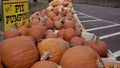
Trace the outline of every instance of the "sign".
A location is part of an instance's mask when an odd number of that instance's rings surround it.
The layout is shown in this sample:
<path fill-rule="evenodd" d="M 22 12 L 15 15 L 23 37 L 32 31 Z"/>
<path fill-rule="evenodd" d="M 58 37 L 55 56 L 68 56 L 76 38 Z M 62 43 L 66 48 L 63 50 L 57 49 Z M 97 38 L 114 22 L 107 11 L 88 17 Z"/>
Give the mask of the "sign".
<path fill-rule="evenodd" d="M 3 0 L 3 6 L 4 20 L 4 28 L 5 30 L 14 27 L 12 26 L 17 24 L 18 25 L 26 24 L 25 25 L 29 24 L 28 23 L 29 14 L 28 11 L 28 0 Z"/>

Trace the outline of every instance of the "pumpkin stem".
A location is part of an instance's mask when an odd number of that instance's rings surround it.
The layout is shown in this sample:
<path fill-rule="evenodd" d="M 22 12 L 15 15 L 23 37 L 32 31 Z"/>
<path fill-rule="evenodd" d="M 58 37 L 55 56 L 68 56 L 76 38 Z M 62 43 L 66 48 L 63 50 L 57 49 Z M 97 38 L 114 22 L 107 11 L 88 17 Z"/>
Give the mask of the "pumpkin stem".
<path fill-rule="evenodd" d="M 104 68 L 103 64 L 101 63 L 99 59 L 98 59 L 96 63 L 97 63 L 98 67 L 99 68 Z"/>
<path fill-rule="evenodd" d="M 44 53 L 41 57 L 41 60 L 45 60 L 49 58 L 50 57 L 52 57 L 49 52 L 50 51 L 44 51 Z"/>
<path fill-rule="evenodd" d="M 62 66 L 58 65 L 57 68 L 62 68 Z"/>

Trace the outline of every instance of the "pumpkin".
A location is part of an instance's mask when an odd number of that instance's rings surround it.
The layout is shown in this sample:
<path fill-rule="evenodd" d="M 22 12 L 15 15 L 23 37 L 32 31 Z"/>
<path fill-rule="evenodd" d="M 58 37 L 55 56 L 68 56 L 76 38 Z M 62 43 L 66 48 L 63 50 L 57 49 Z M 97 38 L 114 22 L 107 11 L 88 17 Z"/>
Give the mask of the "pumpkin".
<path fill-rule="evenodd" d="M 58 64 L 55 63 L 51 61 L 41 61 L 37 62 L 34 64 L 33 65 L 31 68 L 58 68 L 59 67 Z"/>
<path fill-rule="evenodd" d="M 63 23 L 60 21 L 56 21 L 54 22 L 55 28 L 55 29 L 59 30 L 63 28 Z"/>
<path fill-rule="evenodd" d="M 84 46 L 85 44 L 84 39 L 79 37 L 73 37 L 70 41 L 71 45 L 74 46 Z"/>
<path fill-rule="evenodd" d="M 60 13 L 63 17 L 65 17 L 69 11 L 66 9 L 64 7 Z"/>
<path fill-rule="evenodd" d="M 46 33 L 45 39 L 46 38 L 56 38 L 56 35 L 52 30 L 48 30 Z"/>
<path fill-rule="evenodd" d="M 37 47 L 41 56 L 41 60 L 49 60 L 54 62 L 59 63 L 59 62 L 61 58 L 61 57 L 65 51 L 69 48 L 69 46 L 68 48 L 69 44 L 63 40 L 58 38 L 57 39 L 53 38 L 48 38 L 43 40 L 38 44 L 38 46 Z"/>
<path fill-rule="evenodd" d="M 63 26 L 64 29 L 68 28 L 72 28 L 75 29 L 75 25 L 74 21 L 70 20 L 66 20 Z"/>
<path fill-rule="evenodd" d="M 54 12 L 49 10 L 48 12 L 47 10 L 47 16 L 51 19 L 53 19 L 56 15 Z"/>
<path fill-rule="evenodd" d="M 20 36 L 18 37 L 7 39 L 2 42 L 1 49 L 2 49 L 1 52 L 1 57 L 2 61 L 6 68 L 28 68 L 32 66 L 39 58 L 39 54 L 36 47 L 35 43 L 33 42 L 33 38 L 25 36 Z"/>
<path fill-rule="evenodd" d="M 57 21 L 61 20 L 62 17 L 61 14 L 58 15 L 53 18 L 53 21 Z"/>
<path fill-rule="evenodd" d="M 71 20 L 73 17 L 73 13 L 72 12 L 68 12 L 66 16 L 70 18 Z"/>
<path fill-rule="evenodd" d="M 40 11 L 40 15 L 43 16 L 45 16 L 47 14 L 47 10 L 46 9 L 42 9 L 44 10 Z"/>
<path fill-rule="evenodd" d="M 4 33 L 4 39 L 11 38 L 18 36 L 20 36 L 20 34 L 18 30 L 14 28 L 13 28 L 6 30 Z"/>
<path fill-rule="evenodd" d="M 63 36 L 64 40 L 68 41 L 72 40 L 70 39 L 76 36 L 76 34 L 75 30 L 71 28 L 68 28 L 64 30 L 64 32 Z"/>
<path fill-rule="evenodd" d="M 120 68 L 120 63 L 116 62 L 106 62 L 105 64 L 105 68 Z"/>
<path fill-rule="evenodd" d="M 46 23 L 47 28 L 52 29 L 54 28 L 54 23 L 49 17 Z"/>
<path fill-rule="evenodd" d="M 43 26 L 45 24 L 48 18 L 46 15 L 45 16 L 41 16 L 37 19 L 42 22 Z"/>
<path fill-rule="evenodd" d="M 34 19 L 30 20 L 29 25 L 29 27 L 33 27 L 31 26 L 35 25 L 39 23 L 38 17 L 37 19 Z"/>
<path fill-rule="evenodd" d="M 63 40 L 64 36 L 64 30 L 66 29 L 61 29 L 61 31 L 60 29 L 58 33 L 57 31 L 57 36 L 58 38 L 62 38 Z"/>
<path fill-rule="evenodd" d="M 75 30 L 77 34 L 77 35 L 81 37 L 82 29 L 81 25 L 78 23 L 76 23 L 75 26 Z"/>
<path fill-rule="evenodd" d="M 56 15 L 60 14 L 59 13 L 58 7 L 53 7 L 53 10 Z"/>
<path fill-rule="evenodd" d="M 88 43 L 87 44 L 92 48 L 102 57 L 107 57 L 108 52 L 108 48 L 106 44 L 102 41 L 97 38 L 96 39 L 95 41 L 90 40 L 86 42 Z"/>
<path fill-rule="evenodd" d="M 71 2 L 73 1 L 69 0 L 65 0 L 64 1 L 72 3 Z"/>
<path fill-rule="evenodd" d="M 50 4 L 54 7 L 59 6 L 57 5 L 61 5 L 57 2 L 53 2 Z"/>
<path fill-rule="evenodd" d="M 31 27 L 30 32 L 30 36 L 31 36 L 35 39 L 40 39 L 44 38 L 45 34 L 46 34 L 46 30 L 44 26 L 39 25 L 35 25 Z"/>
<path fill-rule="evenodd" d="M 1 62 L 1 57 L 0 59 L 0 68 L 3 68 L 3 66 Z"/>
<path fill-rule="evenodd" d="M 22 26 L 18 28 L 18 30 L 22 36 L 23 35 L 28 36 L 29 34 L 28 28 L 24 26 Z"/>
<path fill-rule="evenodd" d="M 69 48 L 63 55 L 61 59 L 60 64 L 62 67 L 63 68 L 104 68 L 103 64 L 99 55 L 93 50 L 89 47 L 81 46 L 74 46 L 76 47 Z"/>

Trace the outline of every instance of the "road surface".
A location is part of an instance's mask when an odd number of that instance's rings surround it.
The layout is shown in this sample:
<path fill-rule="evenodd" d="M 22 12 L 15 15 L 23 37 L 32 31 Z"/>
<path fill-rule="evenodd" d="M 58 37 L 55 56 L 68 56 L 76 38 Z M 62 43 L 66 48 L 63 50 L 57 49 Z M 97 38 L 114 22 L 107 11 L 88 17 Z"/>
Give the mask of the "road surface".
<path fill-rule="evenodd" d="M 101 37 L 99 38 L 104 41 L 107 44 L 109 48 L 116 57 L 118 56 L 118 60 L 120 60 L 120 57 L 117 55 L 120 55 L 120 8 L 119 8 L 103 7 L 90 5 L 78 4 L 73 4 L 74 8 L 75 9 L 78 16 L 82 24 L 88 32 L 96 34 L 96 35 Z"/>

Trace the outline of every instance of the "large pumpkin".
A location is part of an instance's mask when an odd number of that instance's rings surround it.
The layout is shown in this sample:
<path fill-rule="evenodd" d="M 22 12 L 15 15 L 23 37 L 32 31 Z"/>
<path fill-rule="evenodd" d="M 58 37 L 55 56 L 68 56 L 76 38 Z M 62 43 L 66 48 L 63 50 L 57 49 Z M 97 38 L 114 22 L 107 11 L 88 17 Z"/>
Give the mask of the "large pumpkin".
<path fill-rule="evenodd" d="M 4 32 L 4 39 L 11 38 L 18 36 L 20 36 L 20 34 L 18 30 L 14 28 L 10 29 L 9 29 Z"/>
<path fill-rule="evenodd" d="M 39 58 L 39 55 L 37 50 L 36 45 L 35 45 L 32 37 L 20 36 L 21 37 L 17 37 L 9 39 L 4 40 L 1 44 L 1 55 L 2 61 L 5 66 L 5 67 L 10 68 L 28 68 L 32 66 Z"/>
<path fill-rule="evenodd" d="M 1 57 L 0 59 L 0 68 L 3 68 L 3 66 L 1 62 Z"/>
<path fill-rule="evenodd" d="M 105 64 L 105 68 L 120 68 L 120 63 L 116 62 L 106 62 Z"/>
<path fill-rule="evenodd" d="M 87 41 L 87 44 L 92 48 L 102 57 L 107 57 L 108 52 L 108 48 L 106 44 L 102 41 L 98 39 L 97 39 L 94 41 L 91 40 Z"/>
<path fill-rule="evenodd" d="M 104 68 L 103 64 L 99 56 L 95 51 L 88 47 L 82 46 L 74 46 L 76 47 L 69 48 L 63 55 L 61 59 L 60 64 L 63 68 Z"/>
<path fill-rule="evenodd" d="M 58 68 L 59 67 L 58 64 L 55 63 L 51 61 L 41 61 L 37 62 L 34 64 L 33 65 L 31 68 Z"/>
<path fill-rule="evenodd" d="M 0 68 L 3 68 L 3 66 L 0 60 Z"/>
<path fill-rule="evenodd" d="M 54 62 L 59 63 L 60 60 L 62 55 L 63 55 L 63 54 L 68 48 L 69 44 L 63 40 L 62 39 L 48 38 L 49 39 L 45 39 L 41 41 L 38 45 L 38 49 L 41 56 L 41 60 L 49 60 Z"/>

